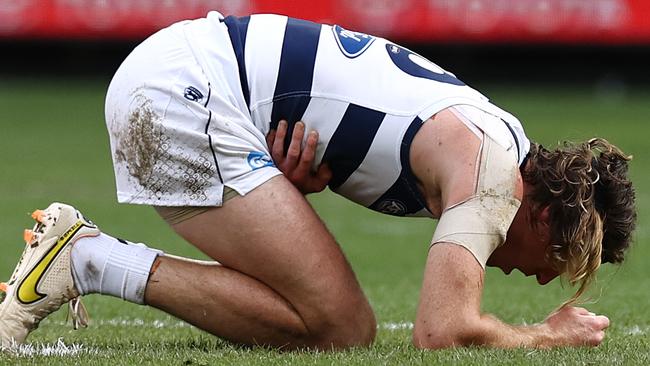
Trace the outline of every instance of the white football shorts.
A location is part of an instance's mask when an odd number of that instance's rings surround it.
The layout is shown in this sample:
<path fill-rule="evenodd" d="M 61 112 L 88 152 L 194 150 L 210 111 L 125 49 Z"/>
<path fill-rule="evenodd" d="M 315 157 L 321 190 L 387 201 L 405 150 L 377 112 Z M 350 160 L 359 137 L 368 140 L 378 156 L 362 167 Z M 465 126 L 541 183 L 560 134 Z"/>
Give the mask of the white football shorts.
<path fill-rule="evenodd" d="M 224 186 L 232 188 L 240 195 L 244 195 L 281 172 L 274 166 L 269 154 L 264 135 L 254 126 L 241 90 L 238 67 L 225 24 L 216 21 L 204 19 L 198 21 L 177 23 L 154 34 L 137 47 L 120 66 L 108 89 L 105 108 L 106 121 L 109 134 L 119 202 L 160 206 L 222 206 Z M 196 22 L 208 22 L 201 27 Z M 192 40 L 191 45 L 187 42 L 189 36 Z"/>

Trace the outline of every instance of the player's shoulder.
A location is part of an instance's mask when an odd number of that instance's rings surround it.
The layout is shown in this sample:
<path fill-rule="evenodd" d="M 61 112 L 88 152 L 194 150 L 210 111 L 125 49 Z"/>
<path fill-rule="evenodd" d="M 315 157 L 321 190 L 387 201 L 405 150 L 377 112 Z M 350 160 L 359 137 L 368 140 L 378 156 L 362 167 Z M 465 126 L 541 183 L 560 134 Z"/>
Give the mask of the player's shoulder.
<path fill-rule="evenodd" d="M 415 137 L 411 146 L 411 169 L 422 185 L 434 215 L 444 209 L 443 205 L 448 206 L 477 194 L 476 190 L 479 185 L 488 190 L 498 188 L 512 198 L 521 199 L 521 178 L 515 147 L 507 148 L 496 142 L 488 135 L 479 130 L 475 133 L 449 109 L 444 109 L 425 121 Z"/>

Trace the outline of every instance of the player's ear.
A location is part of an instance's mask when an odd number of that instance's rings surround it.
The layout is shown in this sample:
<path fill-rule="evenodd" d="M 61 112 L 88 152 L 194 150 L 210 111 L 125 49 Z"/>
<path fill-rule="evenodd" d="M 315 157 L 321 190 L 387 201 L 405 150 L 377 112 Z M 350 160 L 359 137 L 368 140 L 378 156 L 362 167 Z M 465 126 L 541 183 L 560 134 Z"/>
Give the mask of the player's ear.
<path fill-rule="evenodd" d="M 551 236 L 550 229 L 551 223 L 550 210 L 550 206 L 546 206 L 535 213 L 531 218 L 533 221 L 532 230 L 538 240 L 534 242 L 539 243 L 546 243 L 543 245 L 548 245 Z"/>

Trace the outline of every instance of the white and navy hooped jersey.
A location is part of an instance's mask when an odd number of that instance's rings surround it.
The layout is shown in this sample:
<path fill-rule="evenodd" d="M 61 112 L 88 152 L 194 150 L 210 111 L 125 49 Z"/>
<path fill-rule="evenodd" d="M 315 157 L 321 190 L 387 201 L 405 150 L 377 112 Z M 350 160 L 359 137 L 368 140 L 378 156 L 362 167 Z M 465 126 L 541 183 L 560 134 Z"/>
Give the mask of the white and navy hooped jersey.
<path fill-rule="evenodd" d="M 409 165 L 409 148 L 414 136 L 424 121 L 441 110 L 453 105 L 472 105 L 499 117 L 499 123 L 481 128 L 489 135 L 506 133 L 522 162 L 530 146 L 519 120 L 489 102 L 487 98 L 438 66 L 407 49 L 381 38 L 346 30 L 339 26 L 324 25 L 277 15 L 260 14 L 241 18 L 231 16 L 219 20 L 226 24 L 238 62 L 242 92 L 253 122 L 265 134 L 284 118 L 292 127 L 298 119 L 304 121 L 308 130 L 315 129 L 320 135 L 315 166 L 327 161 L 334 174 L 328 186 L 334 191 L 364 206 L 387 214 L 430 216 Z"/>

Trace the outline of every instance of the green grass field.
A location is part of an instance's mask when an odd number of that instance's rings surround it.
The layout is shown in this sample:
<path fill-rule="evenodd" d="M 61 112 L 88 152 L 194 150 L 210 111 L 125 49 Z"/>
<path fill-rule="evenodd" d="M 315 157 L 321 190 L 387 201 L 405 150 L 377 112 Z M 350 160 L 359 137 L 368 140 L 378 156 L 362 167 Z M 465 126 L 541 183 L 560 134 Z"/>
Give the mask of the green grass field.
<path fill-rule="evenodd" d="M 650 162 L 648 152 L 650 93 L 629 89 L 625 95 L 615 94 L 611 100 L 589 87 L 537 88 L 502 85 L 482 85 L 481 89 L 496 102 L 521 118 L 531 138 L 548 145 L 567 139 L 578 140 L 596 135 L 605 137 L 635 156 L 631 169 L 637 192 L 639 219 L 636 241 L 626 264 L 620 267 L 604 266 L 591 295 L 593 303 L 586 305 L 590 310 L 608 315 L 612 322 L 606 341 L 600 348 L 562 349 L 546 351 L 521 349 L 505 351 L 475 348 L 431 352 L 415 350 L 411 345 L 410 337 L 428 245 L 435 222 L 421 219 L 400 219 L 373 213 L 328 192 L 315 195 L 310 199 L 346 252 L 375 310 L 379 324 L 376 342 L 371 348 L 334 353 L 282 353 L 272 350 L 243 348 L 231 345 L 152 308 L 135 306 L 114 298 L 91 296 L 84 299 L 93 319 L 90 328 L 75 332 L 65 323 L 66 309 L 48 318 L 28 339 L 34 346 L 17 356 L 0 355 L 0 364 L 108 364 L 205 365 L 220 364 L 291 365 L 344 364 L 372 365 L 379 364 L 523 364 L 530 365 L 601 364 L 650 364 L 650 267 L 648 263 L 650 232 L 645 224 L 649 213 Z M 149 207 L 117 205 L 108 144 L 103 118 L 103 97 L 107 81 L 72 81 L 62 80 L 0 80 L 0 229 L 1 247 L 0 280 L 7 280 L 23 248 L 22 230 L 33 224 L 27 213 L 57 200 L 74 204 L 109 233 L 158 247 L 173 254 L 200 257 L 199 253 L 173 234 Z M 518 273 L 506 276 L 496 269 L 488 269 L 483 308 L 506 321 L 520 324 L 538 322 L 571 294 L 571 289 L 563 288 L 557 280 L 544 287 Z M 47 355 L 60 341 L 65 355 Z M 186 296 L 180 292 L 168 296 Z"/>

